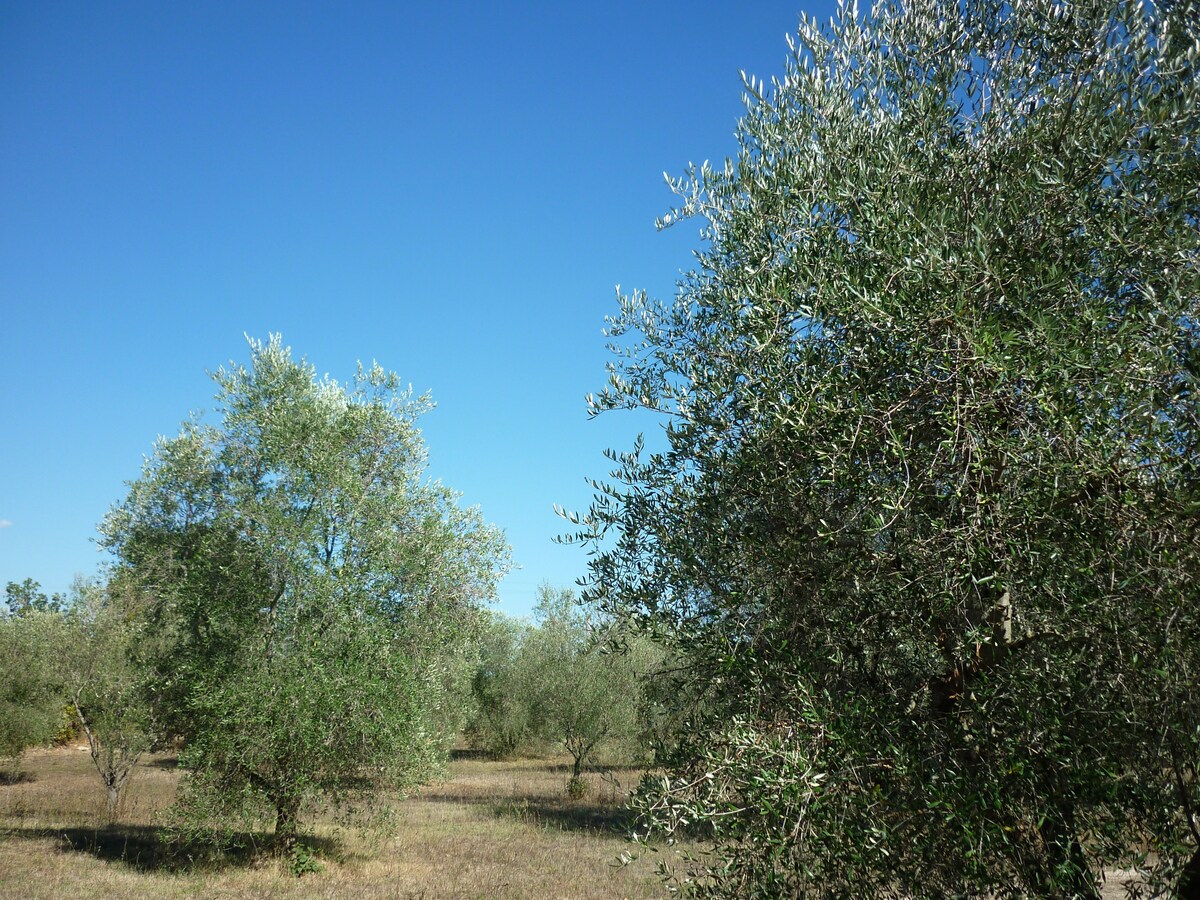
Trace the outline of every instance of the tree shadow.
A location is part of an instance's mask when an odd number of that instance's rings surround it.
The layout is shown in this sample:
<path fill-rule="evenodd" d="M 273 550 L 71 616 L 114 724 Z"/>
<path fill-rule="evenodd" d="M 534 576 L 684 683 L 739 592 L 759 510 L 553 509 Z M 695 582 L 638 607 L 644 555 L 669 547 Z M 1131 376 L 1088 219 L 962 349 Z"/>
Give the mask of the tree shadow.
<path fill-rule="evenodd" d="M 583 775 L 594 774 L 602 777 L 606 774 L 634 772 L 640 773 L 645 771 L 647 767 L 644 765 L 622 764 L 607 765 L 583 766 Z M 550 763 L 541 767 L 544 771 L 558 773 L 569 773 L 573 771 L 573 765 L 569 763 Z"/>
<path fill-rule="evenodd" d="M 534 824 L 555 827 L 561 830 L 620 835 L 628 834 L 636 820 L 636 814 L 625 806 L 581 803 L 564 800 L 559 802 L 542 802 L 516 801 L 508 803 L 491 803 L 492 811 L 498 818 L 513 818 Z"/>
<path fill-rule="evenodd" d="M 488 795 L 446 794 L 414 798 L 413 802 L 484 807 L 498 818 L 514 819 L 536 826 L 554 827 L 561 830 L 625 835 L 632 828 L 637 815 L 622 804 L 590 803 L 563 798 L 559 799 L 514 797 L 506 798 Z"/>
<path fill-rule="evenodd" d="M 22 770 L 14 770 L 0 769 L 0 786 L 10 786 L 35 782 L 36 778 L 32 773 Z"/>
<path fill-rule="evenodd" d="M 499 759 L 496 755 L 485 750 L 469 748 L 456 748 L 450 750 L 449 757 L 451 761 L 458 761 L 481 760 L 489 761 Z"/>
<path fill-rule="evenodd" d="M 262 832 L 239 832 L 223 835 L 219 841 L 184 840 L 163 827 L 119 824 L 103 827 L 71 827 L 7 828 L 8 837 L 55 838 L 58 851 L 88 854 L 104 862 L 122 864 L 142 874 L 164 873 L 169 874 L 248 867 L 272 855 L 272 835 Z M 335 839 L 301 834 L 301 841 L 326 858 L 332 858 L 341 848 Z"/>
<path fill-rule="evenodd" d="M 139 872 L 177 871 L 186 868 L 186 859 L 176 855 L 175 848 L 163 829 L 151 826 L 116 825 L 100 828 L 82 827 L 44 830 L 57 838 L 58 848 L 61 852 L 73 852 L 91 855 L 104 862 L 119 862 Z"/>

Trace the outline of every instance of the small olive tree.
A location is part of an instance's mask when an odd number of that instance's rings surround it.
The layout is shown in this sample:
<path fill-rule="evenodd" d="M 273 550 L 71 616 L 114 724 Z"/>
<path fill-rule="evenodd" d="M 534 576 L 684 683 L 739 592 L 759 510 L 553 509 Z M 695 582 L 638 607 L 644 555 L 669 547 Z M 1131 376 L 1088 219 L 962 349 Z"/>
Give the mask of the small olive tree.
<path fill-rule="evenodd" d="M 140 591 L 154 648 L 149 659 L 155 706 L 166 730 L 185 741 L 181 761 L 189 773 L 180 807 L 189 822 L 251 823 L 273 816 L 277 848 L 287 852 L 295 843 L 302 816 L 318 802 L 369 799 L 385 788 L 402 789 L 435 772 L 443 753 L 448 705 L 444 693 L 459 665 L 456 653 L 480 602 L 490 597 L 508 556 L 502 536 L 440 484 L 425 477 L 426 452 L 415 420 L 431 403 L 401 390 L 398 377 L 377 366 L 360 370 L 348 387 L 323 377 L 275 338 L 250 344 L 250 366 L 235 365 L 216 371 L 218 412 L 213 422 L 189 421 L 177 437 L 160 441 L 140 478 L 103 524 L 106 545 L 119 559 L 118 574 Z"/>
<path fill-rule="evenodd" d="M 106 815 L 111 822 L 116 817 L 126 785 L 137 762 L 158 737 L 144 669 L 139 662 L 148 655 L 147 623 L 135 595 L 126 583 L 76 580 L 56 645 L 58 678 L 63 693 L 88 744 L 90 756 L 106 792 Z"/>
<path fill-rule="evenodd" d="M 641 719 L 640 692 L 634 658 L 625 648 L 613 645 L 617 636 L 613 623 L 593 609 L 581 608 L 573 591 L 542 584 L 536 609 L 537 627 L 526 635 L 518 661 L 534 729 L 546 740 L 562 746 L 572 757 L 572 789 L 582 790 L 582 770 L 603 748 L 625 757 L 638 755 Z"/>

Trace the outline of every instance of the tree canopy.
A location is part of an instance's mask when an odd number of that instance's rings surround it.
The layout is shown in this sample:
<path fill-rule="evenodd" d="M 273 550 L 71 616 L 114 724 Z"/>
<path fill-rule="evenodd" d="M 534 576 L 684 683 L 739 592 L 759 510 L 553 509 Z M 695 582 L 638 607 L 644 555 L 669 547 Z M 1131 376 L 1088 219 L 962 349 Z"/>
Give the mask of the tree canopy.
<path fill-rule="evenodd" d="M 26 749 L 48 743 L 63 725 L 62 702 L 54 650 L 61 630 L 61 616 L 55 611 L 36 607 L 17 606 L 14 615 L 0 615 L 0 770 L 15 766 Z"/>
<path fill-rule="evenodd" d="M 278 337 L 250 344 L 250 365 L 219 369 L 216 420 L 190 419 L 177 437 L 161 440 L 124 502 L 113 509 L 101 530 L 120 562 L 120 573 L 143 592 L 155 641 L 147 648 L 162 722 L 185 742 L 181 762 L 190 772 L 182 808 L 192 823 L 252 821 L 273 813 L 278 843 L 289 847 L 306 807 L 323 800 L 351 799 L 385 787 L 400 789 L 430 775 L 440 758 L 446 674 L 481 601 L 488 599 L 508 560 L 502 535 L 440 483 L 425 478 L 426 452 L 415 421 L 432 403 L 400 389 L 398 377 L 377 366 L 361 368 L 348 386 L 320 377 L 306 360 L 295 361 Z"/>
<path fill-rule="evenodd" d="M 702 889 L 742 896 L 1095 895 L 1104 866 L 1132 866 L 1154 887 L 1182 878 L 1181 893 L 1200 892 L 1200 610 L 1198 365 L 1200 361 L 1200 114 L 1197 73 L 1200 11 L 1194 3 L 880 2 L 866 14 L 847 4 L 829 27 L 804 19 L 784 76 L 768 84 L 748 77 L 737 158 L 671 182 L 682 202 L 662 222 L 700 219 L 704 243 L 672 302 L 623 295 L 610 329 L 617 358 L 593 409 L 646 408 L 667 416 L 666 449 L 614 454 L 618 467 L 581 521 L 580 539 L 596 543 L 588 596 L 664 638 L 682 655 L 675 692 L 688 714 L 669 776 L 642 797 L 650 829 L 700 828 L 716 845 L 718 862 L 680 873 Z"/>
<path fill-rule="evenodd" d="M 5 596 L 8 614 L 21 617 L 36 612 L 60 612 L 65 608 L 66 602 L 60 594 L 47 595 L 42 591 L 39 583 L 30 577 L 18 582 L 9 581 L 6 585 Z"/>

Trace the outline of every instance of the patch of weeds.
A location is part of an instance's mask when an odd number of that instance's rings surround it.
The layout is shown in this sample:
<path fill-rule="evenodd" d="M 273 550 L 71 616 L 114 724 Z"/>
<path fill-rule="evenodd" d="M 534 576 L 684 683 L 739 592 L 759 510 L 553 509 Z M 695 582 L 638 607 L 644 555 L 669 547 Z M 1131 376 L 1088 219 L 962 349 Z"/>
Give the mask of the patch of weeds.
<path fill-rule="evenodd" d="M 34 782 L 37 779 L 31 774 L 21 769 L 16 765 L 0 763 L 0 786 L 10 786 Z"/>
<path fill-rule="evenodd" d="M 320 860 L 316 850 L 302 842 L 297 842 L 292 849 L 286 861 L 288 871 L 294 876 L 298 878 L 306 874 L 317 874 L 324 870 L 324 865 Z"/>
<path fill-rule="evenodd" d="M 528 825 L 542 827 L 541 817 L 537 809 L 532 807 L 528 799 L 513 799 L 506 802 L 492 805 L 493 814 L 500 818 L 511 818 Z"/>
<path fill-rule="evenodd" d="M 580 800 L 588 794 L 589 790 L 589 783 L 582 777 L 576 777 L 571 778 L 568 782 L 567 787 L 567 793 L 570 799 L 575 800 Z"/>

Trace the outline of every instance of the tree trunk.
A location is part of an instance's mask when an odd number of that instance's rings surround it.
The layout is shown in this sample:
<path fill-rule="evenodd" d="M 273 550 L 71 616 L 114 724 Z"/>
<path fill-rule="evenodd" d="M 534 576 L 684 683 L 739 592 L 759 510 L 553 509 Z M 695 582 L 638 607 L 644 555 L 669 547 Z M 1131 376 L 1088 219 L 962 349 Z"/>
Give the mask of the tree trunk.
<path fill-rule="evenodd" d="M 114 780 L 106 783 L 106 809 L 107 821 L 110 825 L 116 821 L 117 813 L 121 792 L 121 784 Z"/>
<path fill-rule="evenodd" d="M 572 778 L 577 780 L 577 779 L 581 778 L 582 757 L 574 757 Z"/>
<path fill-rule="evenodd" d="M 116 821 L 122 791 L 130 773 L 142 752 L 131 753 L 102 745 L 98 735 L 94 732 L 76 697 L 71 700 L 78 720 L 84 731 L 88 744 L 90 756 L 106 789 L 106 823 L 110 825 Z"/>
<path fill-rule="evenodd" d="M 1200 900 L 1200 849 L 1197 850 L 1182 872 L 1174 895 L 1176 900 Z"/>
<path fill-rule="evenodd" d="M 116 821 L 119 805 L 128 779 L 137 756 L 132 757 L 132 762 L 128 757 L 117 758 L 111 750 L 106 753 L 103 766 L 97 762 L 106 791 L 106 811 L 110 825 Z"/>
<path fill-rule="evenodd" d="M 1099 900 L 1100 894 L 1095 880 L 1091 875 L 1086 856 L 1078 839 L 1074 825 L 1074 808 L 1069 806 L 1064 809 L 1053 810 L 1039 829 L 1045 848 L 1048 869 L 1045 896 L 1060 897 L 1084 900 Z"/>
<path fill-rule="evenodd" d="M 297 842 L 299 803 L 297 799 L 292 797 L 276 799 L 277 814 L 274 839 L 276 854 L 282 857 L 290 856 Z"/>

